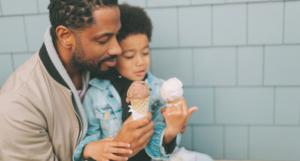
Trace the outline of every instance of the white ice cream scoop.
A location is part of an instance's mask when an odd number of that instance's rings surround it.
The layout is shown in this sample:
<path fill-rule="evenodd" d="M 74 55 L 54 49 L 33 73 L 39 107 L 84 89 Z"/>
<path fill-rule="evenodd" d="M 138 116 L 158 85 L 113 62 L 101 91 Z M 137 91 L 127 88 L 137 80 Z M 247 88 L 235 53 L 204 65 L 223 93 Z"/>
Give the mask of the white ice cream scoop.
<path fill-rule="evenodd" d="M 172 102 L 179 99 L 183 96 L 183 90 L 182 85 L 183 85 L 181 81 L 178 79 L 174 77 L 175 78 L 171 78 L 165 82 L 163 84 L 161 88 L 161 95 L 163 99 L 167 101 L 167 104 L 169 104 L 169 102 Z"/>

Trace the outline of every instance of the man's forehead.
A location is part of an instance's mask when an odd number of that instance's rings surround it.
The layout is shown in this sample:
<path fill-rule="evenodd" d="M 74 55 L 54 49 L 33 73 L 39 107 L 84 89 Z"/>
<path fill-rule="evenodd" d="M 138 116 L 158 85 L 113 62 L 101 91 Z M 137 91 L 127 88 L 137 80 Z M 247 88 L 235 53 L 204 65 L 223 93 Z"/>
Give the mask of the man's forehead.
<path fill-rule="evenodd" d="M 100 37 L 101 35 L 108 34 L 116 34 L 120 28 L 121 26 L 120 17 L 120 13 L 118 7 L 104 7 L 106 8 L 101 8 L 93 12 L 94 20 L 94 24 L 90 27 L 86 29 L 86 32 L 94 36 L 95 37 Z"/>
<path fill-rule="evenodd" d="M 103 24 L 116 24 L 120 22 L 120 12 L 118 7 L 116 6 L 112 7 L 102 7 L 97 10 L 96 9 L 93 13 L 94 20 L 97 26 L 103 26 Z"/>

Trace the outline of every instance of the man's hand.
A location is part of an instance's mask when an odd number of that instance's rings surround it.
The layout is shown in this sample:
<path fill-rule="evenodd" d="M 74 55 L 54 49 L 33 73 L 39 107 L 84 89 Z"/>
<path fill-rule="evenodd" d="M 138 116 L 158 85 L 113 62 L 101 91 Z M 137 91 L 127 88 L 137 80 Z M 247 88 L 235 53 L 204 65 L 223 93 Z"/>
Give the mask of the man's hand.
<path fill-rule="evenodd" d="M 188 110 L 185 100 L 182 97 L 181 99 L 181 103 L 183 104 L 179 104 L 176 106 L 169 106 L 164 109 L 166 110 L 161 110 L 162 113 L 165 118 L 165 119 L 167 126 L 164 137 L 164 144 L 167 144 L 171 142 L 176 136 L 179 132 L 184 133 L 185 131 L 186 124 L 191 114 L 198 109 L 197 107 L 193 107 Z"/>
<path fill-rule="evenodd" d="M 152 115 L 149 111 L 146 116 L 141 118 L 134 121 L 132 121 L 132 116 L 129 117 L 123 124 L 118 134 L 114 140 L 116 141 L 120 141 L 130 143 L 131 147 L 130 148 L 133 152 L 133 153 L 129 155 L 125 155 L 126 156 L 130 158 L 131 157 L 135 155 L 140 151 L 145 148 L 154 132 L 153 127 L 154 127 L 154 123 L 155 122 L 151 121 Z M 124 154 L 124 153 L 120 155 L 124 156 Z"/>
<path fill-rule="evenodd" d="M 83 158 L 86 159 L 93 158 L 94 160 L 101 161 L 105 161 L 116 160 L 125 161 L 129 159 L 127 157 L 119 156 L 115 155 L 115 153 L 122 154 L 131 154 L 133 153 L 132 150 L 128 149 L 130 146 L 130 144 L 116 141 L 112 141 L 115 139 L 113 138 L 107 138 L 94 142 L 89 143 L 84 149 L 83 154 Z"/>

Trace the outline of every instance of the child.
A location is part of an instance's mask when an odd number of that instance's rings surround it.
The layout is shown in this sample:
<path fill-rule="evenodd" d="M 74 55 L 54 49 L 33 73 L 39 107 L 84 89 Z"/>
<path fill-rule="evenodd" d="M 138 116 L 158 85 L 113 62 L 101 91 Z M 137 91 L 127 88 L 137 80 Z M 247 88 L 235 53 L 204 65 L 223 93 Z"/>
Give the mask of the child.
<path fill-rule="evenodd" d="M 120 56 L 117 57 L 117 64 L 113 73 L 111 73 L 104 79 L 93 78 L 90 82 L 91 87 L 88 91 L 83 101 L 83 105 L 88 116 L 89 126 L 85 139 L 80 144 L 78 147 L 84 147 L 87 143 L 110 137 L 115 137 L 120 129 L 123 123 L 130 115 L 128 106 L 130 105 L 126 102 L 127 90 L 133 81 L 139 81 L 143 80 L 147 83 L 150 90 L 150 97 L 149 110 L 152 114 L 152 119 L 155 124 L 154 129 L 155 131 L 150 141 L 145 149 L 141 151 L 129 160 L 149 161 L 152 159 L 162 159 L 169 160 L 174 149 L 179 143 L 181 135 L 179 133 L 184 123 L 180 123 L 175 121 L 168 121 L 172 123 L 167 125 L 163 123 L 164 119 L 161 113 L 161 109 L 166 106 L 166 102 L 160 97 L 160 89 L 163 82 L 154 76 L 148 71 L 150 66 L 149 43 L 151 39 L 152 29 L 152 25 L 150 19 L 142 9 L 138 7 L 133 7 L 126 4 L 119 6 L 121 14 L 121 19 L 122 27 L 117 37 L 118 40 L 123 52 Z M 76 152 L 83 149 L 77 148 Z M 75 160 L 79 159 L 79 158 L 75 156 Z"/>

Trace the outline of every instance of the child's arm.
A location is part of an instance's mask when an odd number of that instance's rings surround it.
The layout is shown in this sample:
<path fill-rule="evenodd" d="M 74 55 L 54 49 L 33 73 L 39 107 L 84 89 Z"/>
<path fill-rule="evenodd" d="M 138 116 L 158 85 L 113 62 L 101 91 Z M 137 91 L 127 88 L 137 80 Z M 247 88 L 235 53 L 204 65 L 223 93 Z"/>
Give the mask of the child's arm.
<path fill-rule="evenodd" d="M 96 116 L 93 106 L 93 93 L 91 89 L 89 89 L 84 99 L 83 104 L 84 109 L 87 117 L 88 123 L 88 128 L 87 133 L 84 139 L 79 144 L 76 149 L 74 156 L 74 161 L 78 161 L 82 158 L 87 159 L 92 158 L 96 160 L 124 160 L 129 159 L 126 157 L 118 156 L 113 153 L 130 154 L 133 152 L 127 147 L 131 146 L 127 143 L 120 142 L 118 141 L 114 141 L 114 138 L 109 138 L 101 139 L 100 141 L 101 135 L 101 127 L 99 119 Z"/>
<path fill-rule="evenodd" d="M 154 133 L 152 136 L 150 141 L 145 148 L 148 155 L 153 159 L 170 159 L 172 151 L 174 150 L 172 149 L 168 149 L 169 148 L 171 148 L 167 145 L 163 143 L 165 132 L 166 127 L 167 127 L 166 123 L 164 123 L 165 118 L 162 116 L 161 109 L 164 109 L 162 108 L 166 107 L 166 103 L 161 97 L 158 102 L 155 102 L 155 110 L 153 114 L 152 120 L 154 121 L 155 125 L 153 129 L 154 129 Z M 175 135 L 171 141 L 173 141 L 172 143 L 173 147 L 175 144 L 175 147 L 174 148 L 179 145 L 181 138 L 181 134 L 177 134 L 177 136 Z M 177 138 L 174 140 L 175 136 Z M 166 149 L 165 147 L 167 147 L 168 148 Z"/>

